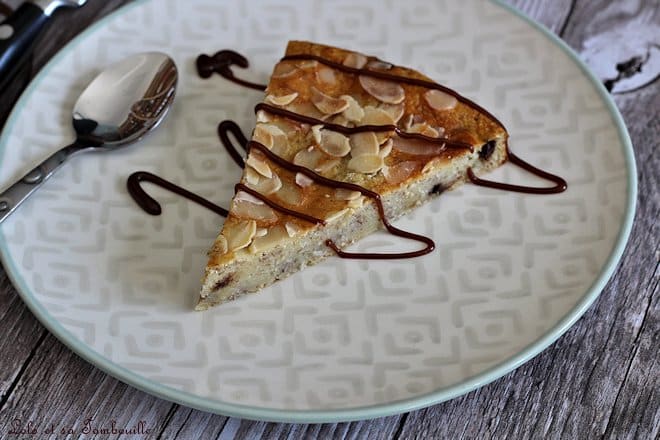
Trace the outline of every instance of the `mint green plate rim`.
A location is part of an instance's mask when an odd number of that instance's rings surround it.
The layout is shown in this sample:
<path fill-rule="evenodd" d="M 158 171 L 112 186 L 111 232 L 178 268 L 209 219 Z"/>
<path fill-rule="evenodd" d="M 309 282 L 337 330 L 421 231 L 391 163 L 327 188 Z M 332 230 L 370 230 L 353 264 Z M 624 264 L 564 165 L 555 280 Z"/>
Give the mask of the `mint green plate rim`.
<path fill-rule="evenodd" d="M 541 337 L 507 360 L 458 384 L 417 397 L 376 405 L 346 409 L 328 410 L 289 410 L 262 408 L 219 401 L 178 390 L 146 378 L 111 361 L 92 349 L 63 327 L 36 298 L 27 286 L 10 256 L 4 233 L 0 228 L 0 259 L 8 275 L 24 302 L 41 323 L 63 343 L 81 357 L 110 375 L 136 388 L 160 398 L 204 411 L 230 416 L 256 420 L 293 423 L 318 423 L 352 421 L 393 415 L 426 407 L 455 398 L 490 383 L 517 368 L 538 354 L 564 334 L 584 313 L 598 296 L 614 272 L 625 248 L 633 223 L 637 197 L 637 171 L 632 144 L 622 116 L 605 88 L 574 51 L 564 42 L 544 27 L 502 0 L 490 0 L 530 24 L 563 50 L 581 69 L 597 90 L 615 121 L 625 157 L 627 173 L 627 190 L 626 211 L 614 246 L 600 273 L 579 302 L 553 327 Z M 72 50 L 88 36 L 119 14 L 123 14 L 148 0 L 141 0 L 125 6 L 100 20 L 67 44 L 45 67 L 35 78 L 19 99 L 8 119 L 0 139 L 0 162 L 7 149 L 7 133 L 18 118 L 27 100 L 51 69 L 67 51 Z"/>

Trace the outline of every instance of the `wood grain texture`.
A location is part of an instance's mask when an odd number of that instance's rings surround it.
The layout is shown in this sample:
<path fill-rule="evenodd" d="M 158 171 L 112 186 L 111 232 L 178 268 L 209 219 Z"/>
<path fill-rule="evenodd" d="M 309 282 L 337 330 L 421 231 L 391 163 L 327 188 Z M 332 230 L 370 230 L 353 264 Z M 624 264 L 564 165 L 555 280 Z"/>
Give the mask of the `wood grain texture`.
<path fill-rule="evenodd" d="M 14 419 L 80 430 L 89 417 L 98 426 L 109 427 L 114 419 L 118 426 L 130 427 L 142 420 L 151 434 L 134 438 L 441 438 L 460 439 L 503 438 L 587 438 L 648 439 L 660 436 L 660 369 L 657 359 L 659 342 L 660 244 L 660 141 L 660 68 L 656 61 L 660 20 L 660 3 L 656 0 L 630 0 L 615 2 L 604 0 L 513 0 L 509 1 L 559 35 L 584 57 L 604 81 L 622 73 L 616 66 L 638 56 L 640 64 L 626 71 L 612 87 L 615 100 L 625 119 L 634 144 L 639 173 L 639 194 L 638 209 L 630 241 L 617 271 L 593 306 L 571 330 L 536 358 L 497 381 L 454 400 L 403 415 L 353 423 L 300 425 L 254 422 L 205 413 L 155 398 L 113 379 L 80 359 L 48 333 L 25 307 L 4 273 L 0 272 L 0 388 L 0 437 L 21 438 L 7 434 Z M 42 37 L 32 62 L 35 72 L 63 45 L 93 21 L 130 1 L 124 0 L 91 1 L 81 10 L 56 15 L 54 26 Z M 0 124 L 5 121 L 12 104 L 25 83 L 17 81 L 0 99 Z M 14 8 L 21 0 L 11 0 L 5 2 Z M 109 434 L 99 438 L 127 438 Z"/>

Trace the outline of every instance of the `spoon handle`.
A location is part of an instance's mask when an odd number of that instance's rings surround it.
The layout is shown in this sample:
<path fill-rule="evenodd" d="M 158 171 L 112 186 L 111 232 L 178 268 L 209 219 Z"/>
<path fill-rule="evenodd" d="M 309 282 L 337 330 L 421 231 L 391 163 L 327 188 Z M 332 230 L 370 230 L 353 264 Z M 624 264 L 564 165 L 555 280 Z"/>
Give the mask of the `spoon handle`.
<path fill-rule="evenodd" d="M 57 151 L 1 193 L 0 194 L 0 223 L 6 219 L 11 213 L 52 175 L 69 157 L 77 152 L 82 150 L 85 146 L 77 141 Z"/>

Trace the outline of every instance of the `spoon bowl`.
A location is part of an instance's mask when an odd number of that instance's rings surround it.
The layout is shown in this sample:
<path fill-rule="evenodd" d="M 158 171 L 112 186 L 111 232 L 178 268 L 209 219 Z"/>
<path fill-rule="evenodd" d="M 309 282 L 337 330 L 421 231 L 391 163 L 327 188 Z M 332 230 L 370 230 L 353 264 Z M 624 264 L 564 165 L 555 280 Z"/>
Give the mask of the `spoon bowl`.
<path fill-rule="evenodd" d="M 176 66 L 170 57 L 162 53 L 148 52 L 131 56 L 112 65 L 99 74 L 83 91 L 74 106 L 72 120 L 76 138 L 73 143 L 57 151 L 0 194 L 0 223 L 4 220 L 70 157 L 84 151 L 109 151 L 134 143 L 159 125 L 166 115 L 173 102 L 177 86 L 178 74 Z"/>

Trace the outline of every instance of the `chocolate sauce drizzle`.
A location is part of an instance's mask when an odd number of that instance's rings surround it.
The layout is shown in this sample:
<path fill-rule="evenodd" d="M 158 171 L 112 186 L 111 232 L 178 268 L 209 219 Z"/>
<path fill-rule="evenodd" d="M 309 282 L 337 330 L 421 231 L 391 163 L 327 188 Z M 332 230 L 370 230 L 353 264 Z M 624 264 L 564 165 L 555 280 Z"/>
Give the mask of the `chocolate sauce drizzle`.
<path fill-rule="evenodd" d="M 249 66 L 249 62 L 243 55 L 231 50 L 222 50 L 211 56 L 203 54 L 199 55 L 196 61 L 196 65 L 198 73 L 202 78 L 209 78 L 214 72 L 235 83 L 246 87 L 262 91 L 266 90 L 267 86 L 243 80 L 236 77 L 230 67 L 235 66 L 245 69 Z"/>
<path fill-rule="evenodd" d="M 144 171 L 139 171 L 131 174 L 127 181 L 127 188 L 130 195 L 141 208 L 148 213 L 155 216 L 160 215 L 162 211 L 161 205 L 155 199 L 148 195 L 141 185 L 142 182 L 149 182 L 169 191 L 188 199 L 224 217 L 227 217 L 228 211 L 200 196 L 187 190 L 152 173 Z"/>
<path fill-rule="evenodd" d="M 325 244 L 335 251 L 337 255 L 344 258 L 367 259 L 395 259 L 416 257 L 432 252 L 435 247 L 433 239 L 396 228 L 387 220 L 380 194 L 367 189 L 359 185 L 331 179 L 324 177 L 305 167 L 294 164 L 273 153 L 265 146 L 255 141 L 249 141 L 248 150 L 255 148 L 267 157 L 270 161 L 291 172 L 299 172 L 318 183 L 332 188 L 356 191 L 374 200 L 381 220 L 386 229 L 393 235 L 425 243 L 425 248 L 417 251 L 398 253 L 352 253 L 341 251 L 332 240 L 327 240 Z M 325 221 L 280 206 L 271 201 L 266 197 L 255 191 L 250 190 L 250 194 L 258 198 L 273 208 L 296 217 L 313 223 L 325 225 Z M 249 189 L 245 185 L 239 184 L 241 190 Z"/>
<path fill-rule="evenodd" d="M 267 147 L 255 141 L 249 141 L 235 121 L 225 120 L 218 125 L 218 134 L 221 142 L 236 164 L 244 169 L 244 159 L 229 137 L 230 132 L 242 148 L 248 153 L 253 147 L 274 163 L 291 172 L 299 172 L 318 183 L 333 188 L 341 188 L 358 192 L 374 200 L 382 223 L 391 234 L 424 243 L 426 247 L 417 251 L 387 254 L 379 253 L 359 253 L 343 252 L 331 239 L 325 242 L 339 257 L 358 259 L 395 259 L 417 257 L 434 251 L 435 244 L 431 238 L 396 228 L 386 218 L 380 194 L 358 185 L 326 178 L 309 169 L 292 163 L 271 152 Z M 327 129 L 347 135 L 364 132 L 384 132 L 393 131 L 402 138 L 412 138 L 439 145 L 438 153 L 448 148 L 473 149 L 473 145 L 445 138 L 434 138 L 415 133 L 406 133 L 394 125 L 371 125 L 348 127 L 323 121 L 264 103 L 258 103 L 255 108 L 255 113 L 261 110 L 309 125 L 322 125 Z M 159 215 L 162 210 L 160 204 L 146 193 L 141 186 L 142 181 L 150 182 L 199 204 L 225 217 L 229 214 L 227 210 L 154 174 L 142 170 L 129 175 L 127 183 L 129 193 L 139 206 L 151 215 Z M 400 76 L 383 71 L 353 68 L 315 55 L 300 54 L 285 56 L 281 60 L 315 60 L 330 67 L 349 73 L 368 76 L 442 91 L 451 95 L 461 102 L 484 114 L 503 127 L 502 123 L 485 109 L 449 88 L 433 82 Z M 202 78 L 208 78 L 215 72 L 234 83 L 257 90 L 266 90 L 267 86 L 250 82 L 235 77 L 231 67 L 247 68 L 250 64 L 245 57 L 233 50 L 222 50 L 211 56 L 202 54 L 197 59 L 197 71 Z M 565 179 L 535 167 L 511 152 L 507 144 L 506 149 L 507 157 L 511 163 L 541 178 L 554 182 L 555 187 L 541 188 L 521 186 L 479 179 L 469 167 L 466 174 L 473 184 L 497 189 L 534 194 L 551 194 L 563 192 L 568 187 Z M 243 191 L 259 199 L 272 208 L 288 215 L 316 224 L 325 225 L 326 221 L 282 206 L 243 184 L 238 182 L 234 192 Z M 494 141 L 489 141 L 480 152 L 481 159 L 487 159 L 494 148 Z"/>
<path fill-rule="evenodd" d="M 473 148 L 471 144 L 458 141 L 451 140 L 447 138 L 435 138 L 416 133 L 408 133 L 401 130 L 395 125 L 365 125 L 353 127 L 349 127 L 337 124 L 331 123 L 284 109 L 265 103 L 260 103 L 255 106 L 255 112 L 262 110 L 266 112 L 311 125 L 323 125 L 325 130 L 326 129 L 348 135 L 365 132 L 385 132 L 394 131 L 399 137 L 404 138 L 416 139 L 431 143 L 440 145 L 438 152 L 442 151 L 447 147 L 462 149 L 466 149 L 472 152 Z"/>

